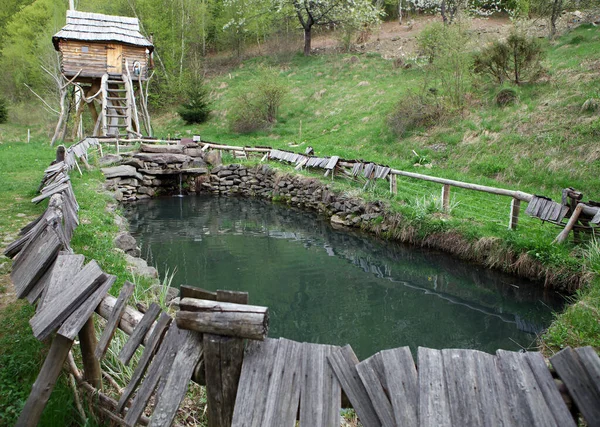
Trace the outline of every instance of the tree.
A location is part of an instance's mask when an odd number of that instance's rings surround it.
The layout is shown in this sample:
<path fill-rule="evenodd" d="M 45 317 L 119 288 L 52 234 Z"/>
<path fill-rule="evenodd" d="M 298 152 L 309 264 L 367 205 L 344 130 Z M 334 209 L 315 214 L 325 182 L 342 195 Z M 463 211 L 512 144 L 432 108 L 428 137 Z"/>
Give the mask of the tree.
<path fill-rule="evenodd" d="M 314 26 L 336 25 L 345 24 L 352 22 L 373 23 L 378 21 L 381 13 L 369 0 L 279 0 L 283 8 L 286 2 L 291 1 L 295 13 L 304 31 L 304 56 L 310 55 L 311 47 L 312 30 Z"/>

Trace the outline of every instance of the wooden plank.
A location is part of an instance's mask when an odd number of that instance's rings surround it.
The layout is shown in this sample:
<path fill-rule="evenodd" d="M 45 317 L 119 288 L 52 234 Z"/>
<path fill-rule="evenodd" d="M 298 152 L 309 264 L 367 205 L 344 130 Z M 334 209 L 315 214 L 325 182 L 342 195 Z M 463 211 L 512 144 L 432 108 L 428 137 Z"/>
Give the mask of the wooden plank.
<path fill-rule="evenodd" d="M 216 301 L 217 297 L 215 292 L 208 291 L 201 288 L 185 285 L 180 285 L 180 299 L 187 298 L 191 298 L 209 300 Z"/>
<path fill-rule="evenodd" d="M 119 399 L 117 406 L 117 412 L 121 413 L 131 395 L 135 389 L 139 384 L 149 365 L 161 344 L 166 333 L 171 323 L 172 319 L 168 314 L 163 312 L 160 316 L 156 325 L 149 339 L 148 343 L 145 347 L 142 355 L 134 371 L 130 380 Z"/>
<path fill-rule="evenodd" d="M 580 411 L 590 427 L 600 426 L 600 393 L 598 392 L 597 385 L 593 383 L 594 378 L 589 374 L 578 353 L 571 348 L 567 347 L 556 354 L 550 360 L 558 375 L 561 378 Z"/>
<path fill-rule="evenodd" d="M 126 307 L 127 303 L 135 288 L 134 284 L 128 281 L 126 281 L 122 287 L 110 317 L 107 322 L 103 332 L 96 347 L 94 355 L 99 362 L 103 358 L 117 329 L 122 315 Z"/>
<path fill-rule="evenodd" d="M 515 425 L 543 426 L 553 426 L 557 425 L 541 391 L 526 359 L 523 354 L 501 350 L 497 350 L 497 355 L 498 365 L 507 391 L 510 414 Z"/>
<path fill-rule="evenodd" d="M 478 351 L 473 352 L 477 381 L 480 392 L 479 397 L 480 413 L 482 420 L 482 425 L 489 426 L 495 426 L 500 425 L 509 426 L 513 425 L 510 414 L 508 404 L 509 399 L 502 379 L 499 371 L 496 365 L 496 357 L 492 355 Z"/>
<path fill-rule="evenodd" d="M 52 304 L 54 299 L 60 294 L 70 280 L 82 269 L 85 259 L 83 255 L 72 254 L 64 252 L 60 252 L 53 265 L 51 275 L 48 286 L 44 290 L 42 294 L 41 299 L 38 305 L 38 310 L 41 310 L 47 304 Z"/>
<path fill-rule="evenodd" d="M 377 370 L 375 356 L 372 356 L 356 365 L 356 369 L 364 386 L 382 426 L 387 427 L 393 427 L 396 425 L 391 403 L 383 388 Z"/>
<path fill-rule="evenodd" d="M 396 424 L 400 427 L 404 425 L 409 426 L 418 424 L 418 399 L 419 395 L 417 371 L 409 347 L 403 347 L 390 350 L 384 350 L 379 353 L 383 366 L 386 383 L 384 386 L 388 390 Z"/>
<path fill-rule="evenodd" d="M 118 358 L 123 364 L 127 365 L 134 354 L 137 348 L 141 343 L 147 333 L 162 310 L 159 305 L 155 303 L 152 303 L 147 311 L 132 333 L 129 339 L 119 353 Z"/>
<path fill-rule="evenodd" d="M 47 198 L 48 198 L 55 194 L 60 193 L 68 189 L 70 185 L 70 182 L 66 182 L 68 183 L 64 183 L 50 191 L 41 194 L 32 199 L 32 203 L 36 204 Z"/>
<path fill-rule="evenodd" d="M 335 347 L 328 345 L 303 343 L 303 381 L 300 396 L 300 410 L 299 423 L 300 427 L 327 427 L 339 425 L 341 404 L 341 387 L 332 369 L 327 360 L 328 356 Z"/>
<path fill-rule="evenodd" d="M 367 392 L 361 380 L 357 371 L 356 366 L 359 362 L 351 348 L 348 344 L 347 346 L 333 350 L 327 358 L 343 390 L 348 397 L 357 414 L 358 418 L 365 427 L 380 426 L 381 422 L 375 410 Z"/>
<path fill-rule="evenodd" d="M 39 339 L 42 340 L 48 337 L 50 333 L 66 320 L 77 307 L 84 301 L 103 283 L 107 280 L 108 276 L 104 274 L 96 262 L 93 260 L 84 267 L 83 267 L 58 296 L 50 303 L 45 305 L 40 312 L 36 313 L 30 321 L 34 335 Z"/>
<path fill-rule="evenodd" d="M 587 347 L 582 347 L 575 350 L 581 362 L 584 366 L 590 377 L 590 381 L 592 385 L 595 385 L 596 390 L 600 396 L 600 359 L 598 355 L 591 346 L 585 346 Z"/>
<path fill-rule="evenodd" d="M 280 338 L 278 349 L 273 366 L 273 374 L 269 386 L 265 411 L 262 425 L 266 427 L 295 427 L 299 404 L 300 391 L 302 387 L 302 344 L 291 340 Z"/>
<path fill-rule="evenodd" d="M 482 423 L 483 414 L 480 413 L 479 396 L 479 389 L 478 385 L 475 359 L 473 350 L 449 349 L 443 349 L 442 354 L 443 366 L 448 397 L 448 401 L 451 402 L 450 409 L 452 424 L 455 425 L 479 427 Z"/>
<path fill-rule="evenodd" d="M 533 212 L 534 212 L 540 200 L 537 196 L 533 196 L 533 197 L 529 202 L 525 213 L 531 216 L 533 216 Z"/>
<path fill-rule="evenodd" d="M 537 352 L 526 352 L 524 356 L 530 367 L 538 385 L 555 420 L 557 425 L 567 427 L 575 427 L 576 425 L 574 420 L 560 393 L 560 392 L 541 354 Z"/>
<path fill-rule="evenodd" d="M 66 337 L 70 339 L 74 339 L 87 321 L 87 319 L 90 319 L 93 313 L 105 297 L 117 278 L 113 275 L 107 275 L 105 281 L 96 289 L 90 297 L 86 300 L 66 319 L 58 330 L 58 334 Z"/>
<path fill-rule="evenodd" d="M 34 384 L 17 422 L 15 425 L 19 427 L 28 426 L 34 427 L 38 425 L 41 415 L 53 390 L 57 380 L 62 370 L 63 365 L 72 346 L 73 341 L 57 335 L 53 340 L 48 354 Z"/>
<path fill-rule="evenodd" d="M 261 427 L 263 417 L 267 402 L 267 395 L 273 371 L 273 367 L 275 358 L 280 341 L 272 338 L 264 341 L 250 341 L 245 353 L 233 415 L 232 427 Z"/>
<path fill-rule="evenodd" d="M 142 384 L 139 389 L 131 405 L 128 409 L 125 418 L 125 423 L 129 426 L 134 426 L 142 414 L 147 404 L 163 375 L 167 375 L 170 370 L 178 348 L 180 346 L 182 335 L 174 322 L 172 322 L 162 344 L 154 357 Z"/>
<path fill-rule="evenodd" d="M 50 281 L 52 274 L 52 270 L 56 260 L 55 260 L 53 264 L 49 267 L 41 278 L 35 282 L 31 289 L 28 293 L 26 297 L 29 303 L 33 304 L 40 299 L 45 289 L 48 285 Z M 39 303 L 35 310 L 37 311 L 40 308 Z"/>
<path fill-rule="evenodd" d="M 175 417 L 180 404 L 184 398 L 195 367 L 199 361 L 202 354 L 202 334 L 192 331 L 184 331 L 184 342 L 178 350 L 172 365 L 166 378 L 165 388 L 169 393 L 160 393 L 157 395 L 158 401 L 156 405 L 149 426 L 167 426 L 171 425 Z"/>
<path fill-rule="evenodd" d="M 17 298 L 22 298 L 28 294 L 37 281 L 43 276 L 47 269 L 51 266 L 62 246 L 61 242 L 56 232 L 50 227 L 45 227 L 40 233 L 38 237 L 29 241 L 19 255 L 17 263 L 13 263 L 13 269 L 11 273 L 11 279 L 15 287 Z"/>
<path fill-rule="evenodd" d="M 331 156 L 333 157 L 329 158 L 327 165 L 326 163 L 325 169 L 329 170 L 333 170 L 337 164 L 339 160 L 339 156 Z"/>
<path fill-rule="evenodd" d="M 419 426 L 452 426 L 450 409 L 445 378 L 443 368 L 443 360 L 441 351 L 422 347 L 418 347 L 418 353 L 419 409 Z"/>

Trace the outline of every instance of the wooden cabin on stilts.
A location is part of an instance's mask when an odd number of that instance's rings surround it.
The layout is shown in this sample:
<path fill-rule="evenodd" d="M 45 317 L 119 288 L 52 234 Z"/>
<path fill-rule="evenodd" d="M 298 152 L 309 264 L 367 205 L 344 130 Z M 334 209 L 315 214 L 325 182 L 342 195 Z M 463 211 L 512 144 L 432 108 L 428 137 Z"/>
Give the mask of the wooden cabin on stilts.
<path fill-rule="evenodd" d="M 141 136 L 143 132 L 150 137 L 152 133 L 147 105 L 147 82 L 151 76 L 153 43 L 140 33 L 138 18 L 114 16 L 68 10 L 65 25 L 52 39 L 55 48 L 60 54 L 61 71 L 63 80 L 61 92 L 61 115 L 53 140 L 65 138 L 68 109 L 64 107 L 69 87 L 74 86 L 75 95 L 73 138 L 84 138 L 82 115 L 87 106 L 94 123 L 92 136 L 111 136 L 125 139 L 129 139 Z"/>

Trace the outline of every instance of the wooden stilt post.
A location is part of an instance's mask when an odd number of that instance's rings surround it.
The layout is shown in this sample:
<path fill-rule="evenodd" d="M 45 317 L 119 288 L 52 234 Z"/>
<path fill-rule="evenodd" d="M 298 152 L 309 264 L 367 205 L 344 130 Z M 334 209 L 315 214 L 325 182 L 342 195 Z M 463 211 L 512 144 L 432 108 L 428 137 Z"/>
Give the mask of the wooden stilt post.
<path fill-rule="evenodd" d="M 520 211 L 520 200 L 515 198 L 514 197 L 511 201 L 510 218 L 509 225 L 509 229 L 513 230 L 517 229 Z"/>
<path fill-rule="evenodd" d="M 102 373 L 100 363 L 95 357 L 94 354 L 97 344 L 97 340 L 92 315 L 84 325 L 79 334 L 80 345 L 84 371 L 84 379 L 97 389 L 102 391 Z"/>
<path fill-rule="evenodd" d="M 447 213 L 449 210 L 450 189 L 450 184 L 444 184 L 442 188 L 441 198 L 442 200 L 442 210 Z"/>
<path fill-rule="evenodd" d="M 397 175 L 395 174 L 389 174 L 390 188 L 390 192 L 395 195 L 397 194 Z"/>
<path fill-rule="evenodd" d="M 208 411 L 209 427 L 227 427 L 231 426 L 238 385 L 242 367 L 244 347 L 244 340 L 242 339 L 210 334 L 204 334 L 203 342 Z M 244 304 L 248 304 L 248 294 L 244 292 L 222 291 L 217 291 L 217 301 Z"/>
<path fill-rule="evenodd" d="M 560 244 L 566 241 L 570 232 L 578 220 L 580 215 L 584 208 L 584 204 L 578 203 L 574 211 L 564 229 L 555 239 L 552 243 Z"/>
<path fill-rule="evenodd" d="M 72 346 L 73 341 L 60 335 L 56 335 L 52 342 L 50 350 L 47 356 L 29 395 L 18 420 L 16 426 L 20 427 L 29 426 L 33 427 L 37 426 L 41 417 L 43 411 L 53 390 L 62 368 Z"/>

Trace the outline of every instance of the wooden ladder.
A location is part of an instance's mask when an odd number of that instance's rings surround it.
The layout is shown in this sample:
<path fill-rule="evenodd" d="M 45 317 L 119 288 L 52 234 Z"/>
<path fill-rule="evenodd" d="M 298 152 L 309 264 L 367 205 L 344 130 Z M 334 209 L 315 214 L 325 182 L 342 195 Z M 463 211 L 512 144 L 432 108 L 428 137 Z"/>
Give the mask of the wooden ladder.
<path fill-rule="evenodd" d="M 102 112 L 103 116 L 103 135 L 128 138 L 132 131 L 132 101 L 130 91 L 131 90 L 126 80 L 122 75 L 114 74 L 107 74 L 103 80 L 103 91 L 104 99 Z"/>

